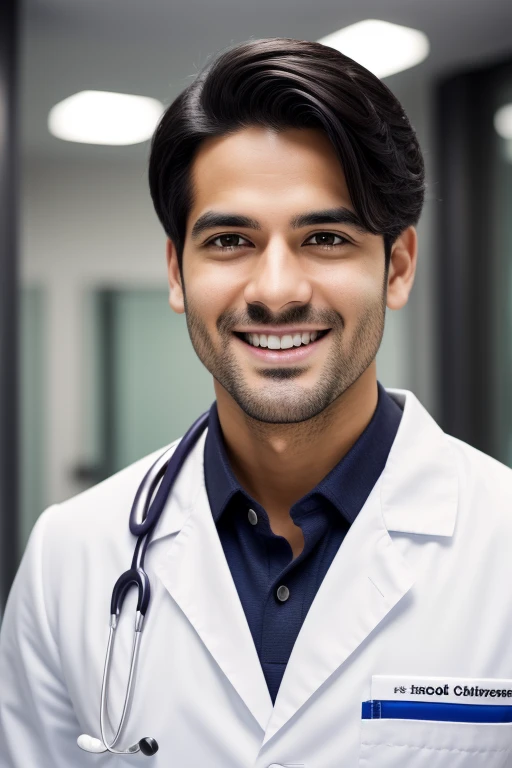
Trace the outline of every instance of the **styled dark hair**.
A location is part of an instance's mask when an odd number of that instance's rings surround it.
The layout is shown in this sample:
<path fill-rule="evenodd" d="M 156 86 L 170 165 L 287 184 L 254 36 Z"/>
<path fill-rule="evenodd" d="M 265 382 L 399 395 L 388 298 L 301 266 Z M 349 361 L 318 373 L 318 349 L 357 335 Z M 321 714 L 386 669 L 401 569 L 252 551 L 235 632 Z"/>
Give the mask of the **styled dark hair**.
<path fill-rule="evenodd" d="M 165 111 L 152 137 L 149 161 L 149 187 L 156 213 L 167 235 L 175 245 L 181 270 L 187 220 L 194 201 L 190 167 L 202 140 L 232 133 L 257 124 L 279 131 L 288 128 L 319 128 L 324 130 L 335 149 L 344 172 L 352 204 L 360 220 L 370 233 L 384 235 L 387 270 L 392 243 L 407 227 L 417 223 L 423 206 L 425 187 L 423 158 L 416 135 L 401 105 L 389 88 L 363 66 L 334 49 L 319 43 L 285 38 L 268 38 L 247 41 L 225 51 L 205 67 Z"/>

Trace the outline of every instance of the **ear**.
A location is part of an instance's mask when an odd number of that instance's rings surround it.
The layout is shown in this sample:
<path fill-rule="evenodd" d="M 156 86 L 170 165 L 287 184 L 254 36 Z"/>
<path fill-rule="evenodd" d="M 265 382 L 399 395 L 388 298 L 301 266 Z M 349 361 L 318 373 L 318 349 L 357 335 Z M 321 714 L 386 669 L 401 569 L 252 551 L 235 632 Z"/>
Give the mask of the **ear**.
<path fill-rule="evenodd" d="M 417 259 L 417 233 L 414 227 L 410 226 L 398 237 L 392 247 L 388 276 L 387 305 L 388 309 L 397 310 L 403 308 L 407 302 L 413 285 L 415 275 Z"/>
<path fill-rule="evenodd" d="M 173 242 L 167 238 L 166 247 L 166 255 L 168 276 L 168 280 L 170 289 L 169 296 L 169 304 L 175 313 L 185 313 L 184 294 L 182 284 L 182 279 L 179 267 L 176 249 Z"/>

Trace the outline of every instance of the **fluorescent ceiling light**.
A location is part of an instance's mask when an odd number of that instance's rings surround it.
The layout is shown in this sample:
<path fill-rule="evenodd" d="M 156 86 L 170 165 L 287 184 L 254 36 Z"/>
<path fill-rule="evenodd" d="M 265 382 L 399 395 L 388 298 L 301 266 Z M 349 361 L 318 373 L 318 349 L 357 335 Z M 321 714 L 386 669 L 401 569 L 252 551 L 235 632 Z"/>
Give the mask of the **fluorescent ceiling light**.
<path fill-rule="evenodd" d="M 494 119 L 494 127 L 498 134 L 503 138 L 512 140 L 512 102 L 499 108 L 495 114 Z"/>
<path fill-rule="evenodd" d="M 93 144 L 114 145 L 128 145 L 142 142 L 150 138 L 164 109 L 163 105 L 155 99 L 141 96 L 110 92 L 88 90 L 79 92 L 56 104 L 50 111 L 48 117 L 48 129 L 55 137 L 68 141 Z"/>
<path fill-rule="evenodd" d="M 368 19 L 349 26 L 320 39 L 318 42 L 336 49 L 359 63 L 378 77 L 383 78 L 412 67 L 420 63 L 428 56 L 430 49 L 429 41 L 426 35 L 418 30 L 380 20 Z"/>

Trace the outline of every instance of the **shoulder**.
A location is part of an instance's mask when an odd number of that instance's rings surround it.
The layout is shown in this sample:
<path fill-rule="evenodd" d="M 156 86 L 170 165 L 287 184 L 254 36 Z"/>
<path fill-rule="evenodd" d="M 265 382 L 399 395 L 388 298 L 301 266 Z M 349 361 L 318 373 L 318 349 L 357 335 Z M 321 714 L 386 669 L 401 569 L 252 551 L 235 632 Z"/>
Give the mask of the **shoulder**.
<path fill-rule="evenodd" d="M 98 484 L 64 502 L 48 507 L 39 517 L 32 531 L 16 578 L 18 595 L 24 595 L 25 600 L 36 600 L 39 609 L 57 639 L 62 615 L 73 613 L 78 594 L 81 600 L 95 599 L 98 592 L 103 595 L 105 583 L 112 586 L 118 575 L 128 568 L 133 554 L 134 539 L 129 527 L 129 518 L 135 494 L 147 471 L 162 454 L 178 444 L 178 439 L 169 445 L 144 457 Z"/>
<path fill-rule="evenodd" d="M 498 532 L 506 529 L 512 535 L 512 469 L 506 465 L 454 436 L 445 435 L 457 461 L 460 481 L 459 486 L 460 498 L 468 508 L 473 509 L 485 525 L 488 530 L 494 528 Z"/>
<path fill-rule="evenodd" d="M 115 533 L 117 538 L 121 530 L 128 529 L 129 517 L 135 494 L 142 480 L 149 469 L 162 454 L 178 444 L 181 437 L 172 443 L 140 459 L 101 482 L 66 501 L 54 505 L 45 510 L 40 517 L 37 524 L 47 532 L 45 538 L 54 541 L 56 546 L 69 548 L 72 543 L 78 540 L 84 543 L 91 541 L 97 543 L 99 539 L 110 538 L 109 533 Z"/>
<path fill-rule="evenodd" d="M 465 442 L 450 435 L 446 435 L 448 442 L 458 459 L 468 479 L 472 477 L 480 484 L 483 483 L 493 489 L 503 490 L 506 493 L 512 493 L 512 468 Z"/>

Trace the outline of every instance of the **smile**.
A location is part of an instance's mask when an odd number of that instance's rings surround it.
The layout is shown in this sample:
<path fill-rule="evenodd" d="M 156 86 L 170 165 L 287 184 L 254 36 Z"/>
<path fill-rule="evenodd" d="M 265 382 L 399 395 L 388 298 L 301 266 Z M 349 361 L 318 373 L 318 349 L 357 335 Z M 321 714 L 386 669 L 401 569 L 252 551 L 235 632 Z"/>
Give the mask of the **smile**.
<path fill-rule="evenodd" d="M 278 335 L 274 334 L 243 333 L 237 334 L 241 339 L 252 346 L 266 348 L 273 350 L 285 349 L 289 349 L 308 345 L 325 335 L 329 329 L 327 330 Z"/>
<path fill-rule="evenodd" d="M 322 339 L 328 335 L 331 329 L 323 329 L 325 330 L 297 332 L 286 334 L 269 334 L 238 332 L 234 332 L 234 336 L 241 342 L 246 350 L 256 357 L 270 363 L 276 363 L 297 362 L 311 355 L 321 344 Z"/>

